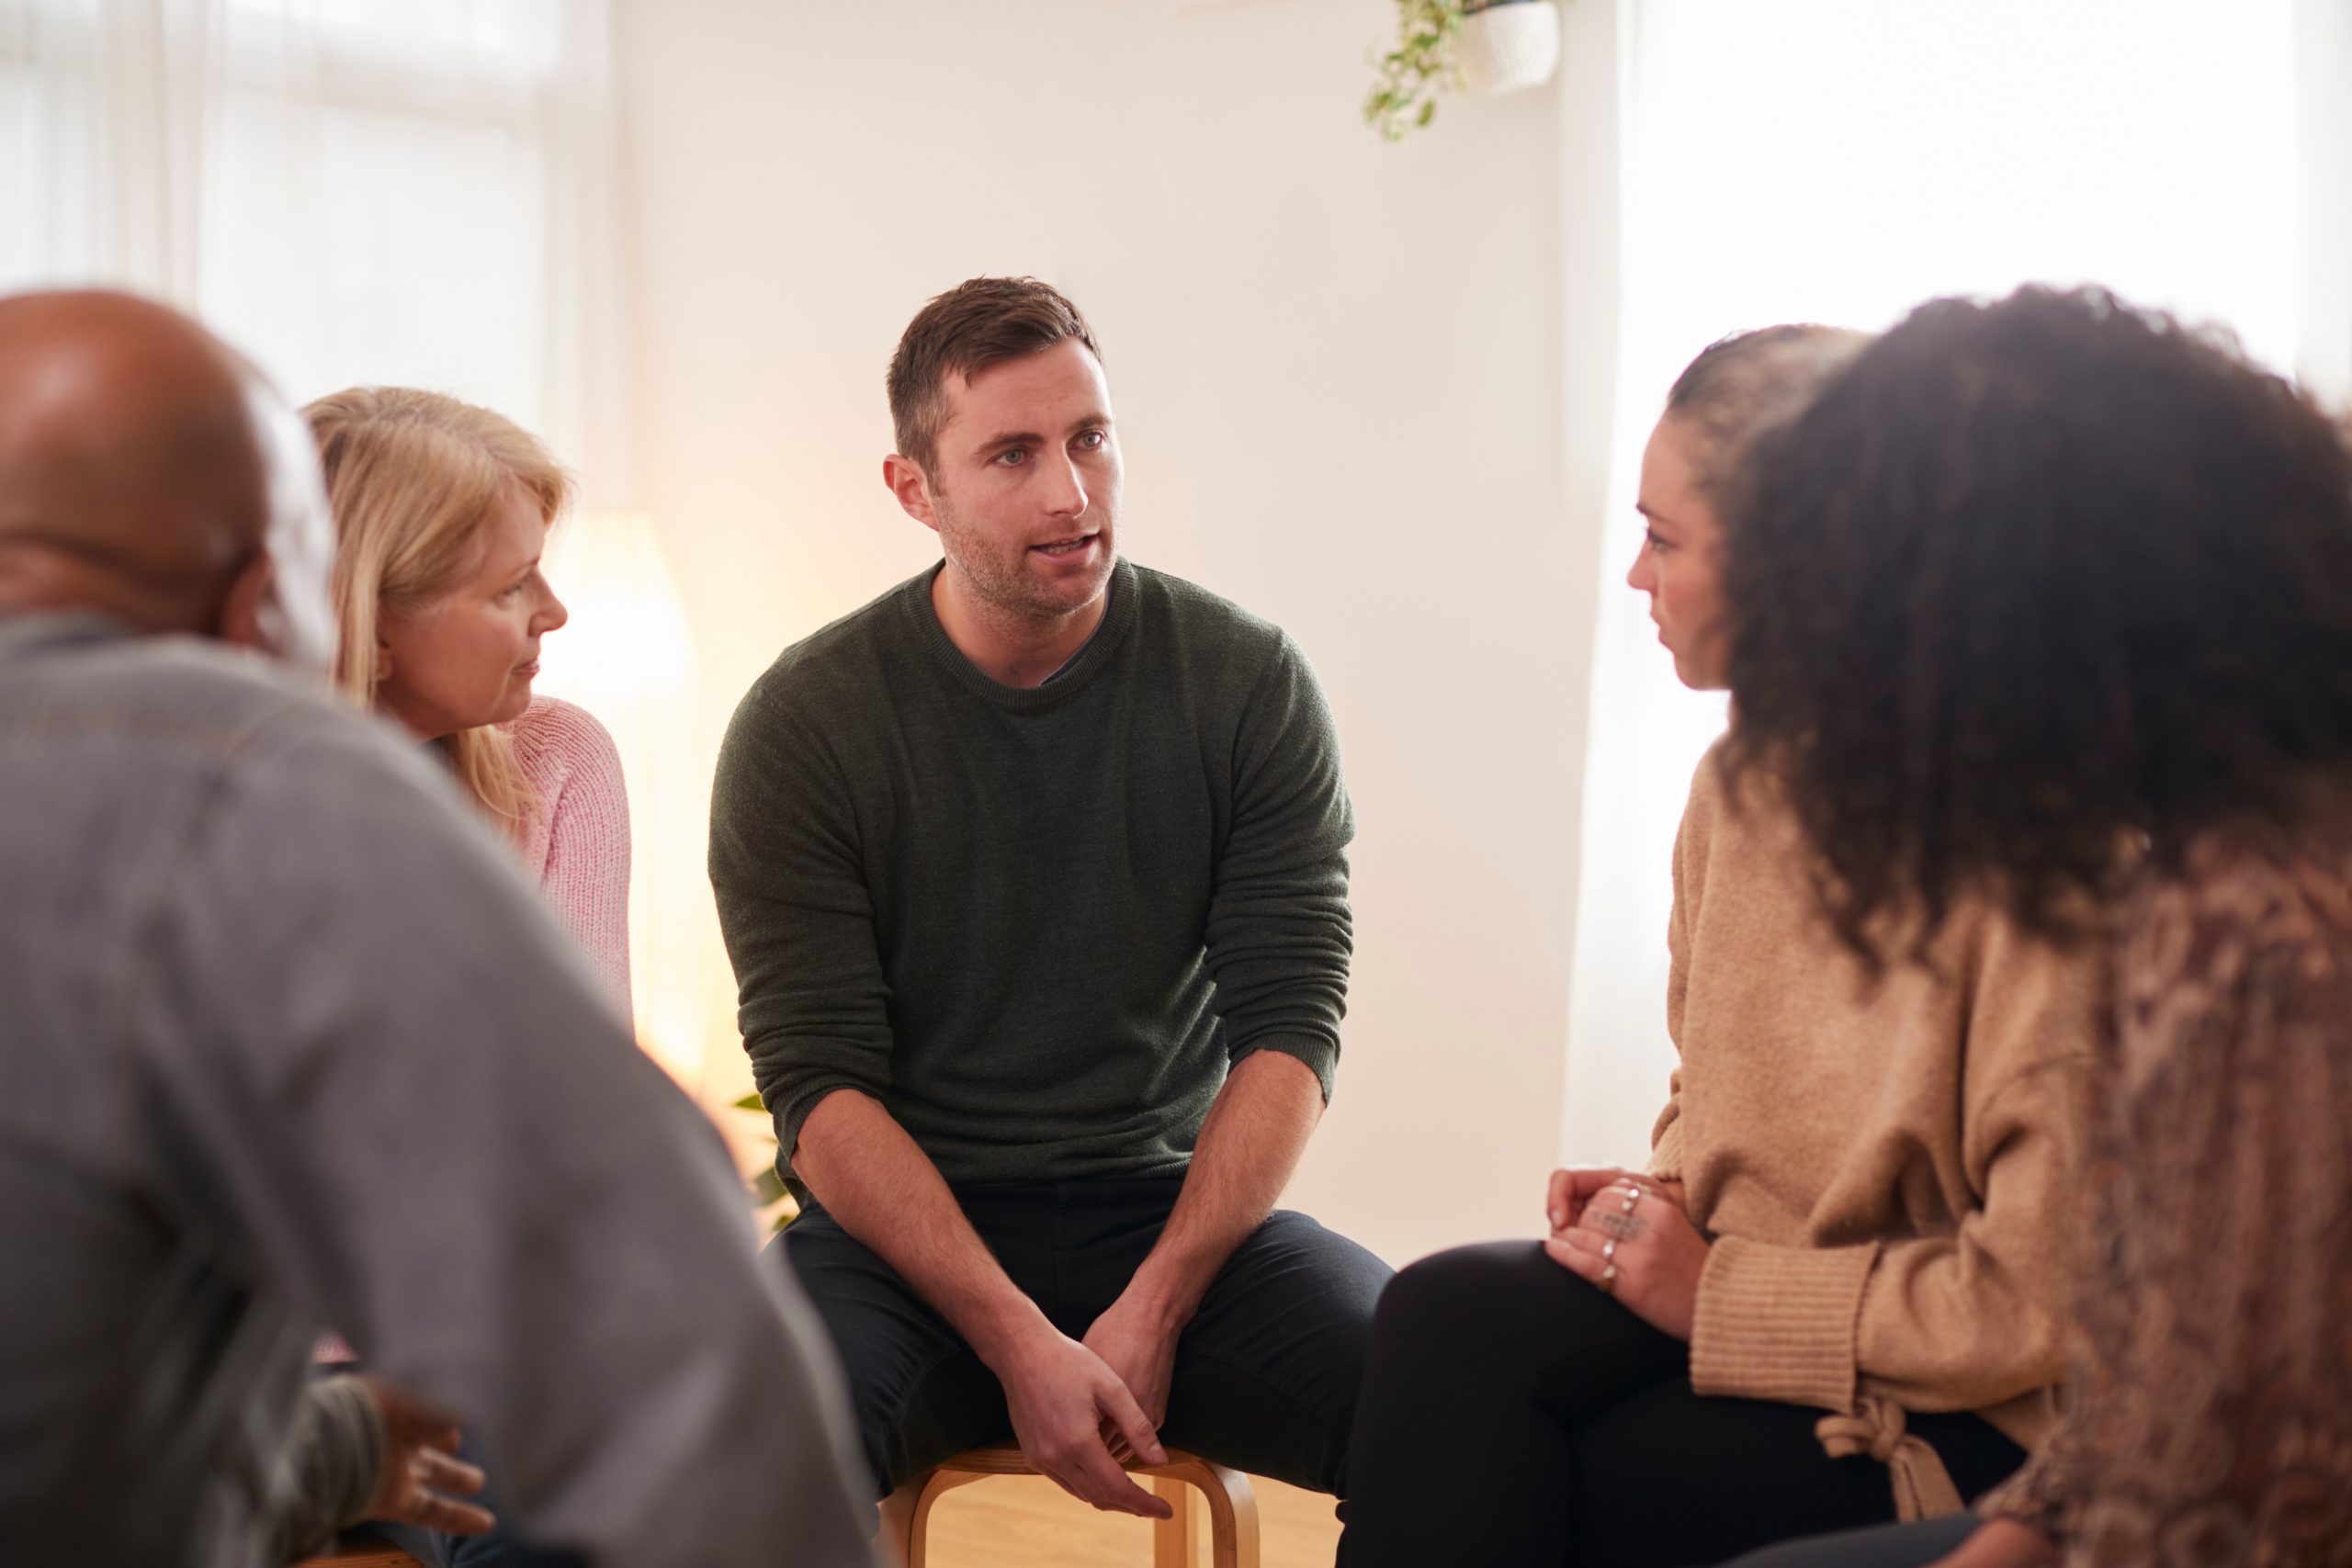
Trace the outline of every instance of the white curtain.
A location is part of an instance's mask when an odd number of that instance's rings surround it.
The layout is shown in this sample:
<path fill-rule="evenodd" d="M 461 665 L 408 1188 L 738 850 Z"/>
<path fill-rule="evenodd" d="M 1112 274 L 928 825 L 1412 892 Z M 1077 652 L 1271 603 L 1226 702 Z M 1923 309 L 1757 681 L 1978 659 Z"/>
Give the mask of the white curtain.
<path fill-rule="evenodd" d="M 2352 0 L 2297 0 L 2295 46 L 2300 73 L 2297 96 L 2302 219 L 2303 325 L 2297 365 L 2303 378 L 2316 392 L 2340 406 L 2352 410 Z"/>
<path fill-rule="evenodd" d="M 700 847 L 705 785 L 690 763 L 694 647 L 652 525 L 635 506 L 609 0 L 0 0 L 0 289 L 101 283 L 146 292 L 188 310 L 263 366 L 296 401 L 361 382 L 425 386 L 491 406 L 540 434 L 582 478 L 585 506 L 557 538 L 548 570 L 573 618 L 548 645 L 541 689 L 587 705 L 616 738 L 630 788 L 637 855 L 630 919 L 640 1038 L 692 1088 L 702 1078 L 701 1044 L 717 1009 L 693 944 L 708 917 Z"/>
<path fill-rule="evenodd" d="M 1804 319 L 1877 328 L 1934 294 L 1996 294 L 2026 280 L 2104 283 L 2134 299 L 2233 327 L 2252 352 L 2284 371 L 2303 366 L 2318 385 L 2352 355 L 2352 277 L 2342 264 L 2352 237 L 2322 209 L 2344 197 L 2345 148 L 2315 141 L 2340 131 L 2350 74 L 2312 69 L 2310 50 L 2322 28 L 2343 49 L 2345 0 L 1619 0 L 1623 290 L 1614 466 L 1597 623 L 1563 1137 L 1570 1159 L 1639 1162 L 1673 1059 L 1663 1023 L 1669 851 L 1693 765 L 1724 721 L 1723 699 L 1683 692 L 1654 639 L 1643 600 L 1621 582 L 1639 537 L 1633 502 L 1640 449 L 1676 371 L 1713 338 L 1736 329 Z"/>
<path fill-rule="evenodd" d="M 593 501 L 627 505 L 633 482 L 626 423 L 627 364 L 613 174 L 608 6 L 605 0 L 0 0 L 0 288 L 98 282 L 146 291 L 190 310 L 261 363 L 297 400 L 361 381 L 432 386 L 497 408 L 547 436 L 586 478 Z"/>

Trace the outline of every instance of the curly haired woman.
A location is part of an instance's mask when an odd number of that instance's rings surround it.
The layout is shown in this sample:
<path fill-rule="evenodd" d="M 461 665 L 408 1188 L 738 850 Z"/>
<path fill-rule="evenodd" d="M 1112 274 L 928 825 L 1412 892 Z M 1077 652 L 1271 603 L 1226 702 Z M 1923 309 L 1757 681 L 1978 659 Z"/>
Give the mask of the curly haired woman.
<path fill-rule="evenodd" d="M 1675 852 L 1667 1022 L 1681 1057 L 1646 1172 L 1561 1171 L 1549 1193 L 1550 1240 L 1455 1248 L 1408 1268 L 1384 1294 L 1353 1444 L 1343 1562 L 1351 1568 L 1587 1563 L 1616 1568 L 1704 1563 L 1808 1532 L 1952 1510 L 2011 1473 L 2056 1418 L 2052 1389 L 2063 1370 L 2064 1253 L 2104 979 L 2095 956 L 2058 952 L 1981 905 L 1949 921 L 1932 970 L 1873 973 L 1813 908 L 1814 866 L 1781 791 L 1758 770 L 1733 789 L 1713 753 L 1695 776 Z M 1687 686 L 1722 689 L 1727 655 L 1717 571 L 1743 495 L 1747 451 L 1860 348 L 1860 333 L 1782 326 L 1724 340 L 1696 359 L 1676 381 L 1642 465 L 1643 547 L 1631 573 Z"/>
<path fill-rule="evenodd" d="M 1789 1564 L 2341 1564 L 2352 1562 L 2352 457 L 2329 420 L 2294 389 L 2220 344 L 2100 294 L 2027 290 L 1995 304 L 1930 303 L 1867 350 L 1762 457 L 1726 560 L 1736 758 L 1788 778 L 1806 838 L 1826 864 L 1826 910 L 1851 946 L 1897 970 L 1912 960 L 1878 925 L 1888 909 L 1916 906 L 1934 920 L 1974 897 L 1996 898 L 2024 927 L 2117 954 L 2115 1028 L 2104 1041 L 2067 1422 L 2031 1465 L 1969 1519 L 1781 1548 L 1758 1560 Z"/>

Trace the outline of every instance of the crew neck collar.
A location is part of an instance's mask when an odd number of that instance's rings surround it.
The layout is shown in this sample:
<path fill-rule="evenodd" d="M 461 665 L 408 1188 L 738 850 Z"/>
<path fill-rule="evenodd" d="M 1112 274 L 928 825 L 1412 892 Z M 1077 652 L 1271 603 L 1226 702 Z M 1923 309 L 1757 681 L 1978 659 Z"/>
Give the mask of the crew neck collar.
<path fill-rule="evenodd" d="M 944 563 L 912 579 L 900 592 L 901 609 L 914 624 L 919 638 L 933 657 L 962 684 L 994 704 L 1013 711 L 1041 711 L 1056 706 L 1089 684 L 1124 638 L 1133 620 L 1136 581 L 1136 569 L 1123 557 L 1116 559 L 1106 589 L 1103 617 L 1084 645 L 1046 683 L 1034 687 L 1015 687 L 1000 682 L 981 671 L 955 644 L 939 619 L 933 599 L 933 584 Z"/>

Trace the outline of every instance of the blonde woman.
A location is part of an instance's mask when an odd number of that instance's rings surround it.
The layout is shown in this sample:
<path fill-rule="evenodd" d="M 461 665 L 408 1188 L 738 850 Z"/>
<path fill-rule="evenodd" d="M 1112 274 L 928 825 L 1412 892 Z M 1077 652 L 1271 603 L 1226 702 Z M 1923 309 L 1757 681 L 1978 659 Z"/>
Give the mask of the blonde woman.
<path fill-rule="evenodd" d="M 624 1019 L 630 1006 L 626 919 L 630 846 L 625 790 L 616 750 L 605 730 L 582 708 L 532 693 L 543 637 L 565 626 L 569 615 L 540 570 L 548 533 L 571 499 L 572 481 L 538 440 L 499 414 L 432 391 L 360 387 L 318 400 L 304 410 L 317 442 L 339 540 L 331 585 L 341 633 L 334 679 L 345 691 L 435 749 L 482 815 L 514 845 L 525 867 L 599 971 Z M 490 1521 L 481 1516 L 444 1530 L 376 1523 L 415 1556 L 446 1568 L 570 1568 L 579 1558 L 530 1546 L 499 1532 L 475 1536 Z"/>
<path fill-rule="evenodd" d="M 564 626 L 569 615 L 540 570 L 547 534 L 571 497 L 571 480 L 538 440 L 499 414 L 440 394 L 403 388 L 360 388 L 322 398 L 305 410 L 319 446 L 339 541 L 332 584 L 342 636 L 335 679 L 345 691 L 436 749 L 483 815 L 513 842 L 526 868 L 600 971 L 625 1018 L 630 1006 L 626 915 L 630 852 L 626 795 L 616 751 L 607 732 L 582 708 L 532 694 L 542 638 Z"/>

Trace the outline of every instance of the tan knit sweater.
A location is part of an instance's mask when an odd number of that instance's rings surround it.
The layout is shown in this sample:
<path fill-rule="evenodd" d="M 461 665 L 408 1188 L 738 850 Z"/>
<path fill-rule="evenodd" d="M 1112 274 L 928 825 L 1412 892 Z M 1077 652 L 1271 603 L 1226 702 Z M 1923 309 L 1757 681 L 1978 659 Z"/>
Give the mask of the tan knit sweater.
<path fill-rule="evenodd" d="M 1717 748 L 1698 769 L 1676 850 L 1668 1022 L 1681 1058 L 1654 1137 L 1653 1173 L 1685 1182 L 1691 1217 L 1714 1241 L 1697 1299 L 1690 1366 L 1695 1390 L 1822 1407 L 1822 1439 L 1833 1453 L 1871 1452 L 1893 1464 L 1898 1502 L 1906 1517 L 1961 1506 L 1930 1448 L 1904 1435 L 1903 1412 L 1974 1411 L 2030 1449 L 2050 1429 L 2064 1359 L 2065 1272 L 2107 968 L 2094 943 L 2077 956 L 2027 939 L 1981 908 L 1959 910 L 1930 949 L 1935 971 L 1894 962 L 1874 984 L 1816 910 L 1798 828 L 1776 785 L 1752 772 L 1728 799 Z"/>

